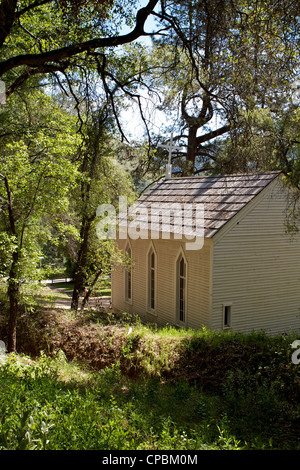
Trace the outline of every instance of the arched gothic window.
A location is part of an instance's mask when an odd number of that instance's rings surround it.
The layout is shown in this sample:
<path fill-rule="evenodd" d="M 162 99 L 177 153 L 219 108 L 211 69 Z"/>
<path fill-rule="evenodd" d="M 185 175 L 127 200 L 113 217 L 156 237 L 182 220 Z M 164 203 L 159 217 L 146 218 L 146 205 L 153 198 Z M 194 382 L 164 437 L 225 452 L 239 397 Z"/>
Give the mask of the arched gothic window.
<path fill-rule="evenodd" d="M 180 323 L 186 323 L 186 302 L 187 278 L 186 280 L 187 269 L 186 262 L 182 254 L 177 261 L 177 321 Z"/>

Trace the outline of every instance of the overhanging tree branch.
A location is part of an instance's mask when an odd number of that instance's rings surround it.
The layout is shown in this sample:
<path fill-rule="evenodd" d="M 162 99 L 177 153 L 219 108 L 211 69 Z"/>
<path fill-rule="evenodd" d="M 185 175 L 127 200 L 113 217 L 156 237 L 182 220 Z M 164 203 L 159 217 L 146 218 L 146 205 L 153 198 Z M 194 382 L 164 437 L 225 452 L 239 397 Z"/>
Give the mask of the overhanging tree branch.
<path fill-rule="evenodd" d="M 149 35 L 145 32 L 144 28 L 146 21 L 149 16 L 153 11 L 159 0 L 149 0 L 147 5 L 138 11 L 136 17 L 136 23 L 134 29 L 130 32 L 121 36 L 99 38 L 95 38 L 90 40 L 41 53 L 33 54 L 24 54 L 12 57 L 0 63 L 0 76 L 11 70 L 21 66 L 38 67 L 51 63 L 57 64 L 76 55 L 94 50 L 100 48 L 115 47 L 133 42 L 140 37 Z M 1 8 L 3 3 L 12 3 L 16 4 L 16 2 L 10 2 L 7 0 L 1 3 Z M 12 14 L 13 7 L 12 4 L 9 13 Z M 7 25 L 6 32 L 8 27 Z"/>
<path fill-rule="evenodd" d="M 64 63 L 59 65 L 46 64 L 40 67 L 36 68 L 30 67 L 25 70 L 22 74 L 18 76 L 16 80 L 7 88 L 6 95 L 7 98 L 24 83 L 31 77 L 37 75 L 42 74 L 46 74 L 58 72 L 64 72 L 66 68 L 70 65 L 68 61 Z"/>
<path fill-rule="evenodd" d="M 231 127 L 230 125 L 224 125 L 222 127 L 210 132 L 205 134 L 198 137 L 197 137 L 196 141 L 197 145 L 201 145 L 204 142 L 210 141 L 210 140 L 230 131 Z"/>

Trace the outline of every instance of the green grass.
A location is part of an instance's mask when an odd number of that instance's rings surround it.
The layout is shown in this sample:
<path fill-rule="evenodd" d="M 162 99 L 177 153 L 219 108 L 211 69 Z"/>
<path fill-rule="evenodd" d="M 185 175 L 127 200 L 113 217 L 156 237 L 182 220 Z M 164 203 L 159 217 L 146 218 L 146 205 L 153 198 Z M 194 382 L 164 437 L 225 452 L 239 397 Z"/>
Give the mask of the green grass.
<path fill-rule="evenodd" d="M 299 450 L 299 434 L 292 424 L 298 422 L 300 407 L 296 389 L 292 388 L 292 392 L 285 396 L 283 379 L 279 377 L 278 358 L 272 364 L 273 350 L 265 371 L 259 368 L 253 373 L 246 370 L 231 370 L 218 393 L 205 391 L 197 385 L 181 379 L 171 381 L 161 380 L 158 372 L 162 359 L 154 360 L 156 370 L 148 374 L 144 356 L 144 373 L 135 380 L 130 380 L 121 370 L 119 360 L 99 372 L 88 369 L 81 361 L 68 361 L 61 350 L 51 359 L 42 354 L 40 358 L 34 361 L 28 357 L 11 355 L 0 366 L 1 412 L 0 423 L 0 449 L 97 450 L 198 450 L 226 449 L 230 450 L 293 449 Z M 139 332 L 139 337 L 148 342 L 148 353 L 154 337 L 158 340 L 161 330 L 144 327 Z M 200 345 L 201 334 L 189 332 L 183 339 L 186 346 L 189 337 L 191 348 L 186 350 L 187 355 L 196 350 L 195 337 Z M 202 339 L 210 340 L 214 348 L 221 344 L 222 339 L 216 334 L 204 332 Z M 132 340 L 126 343 L 122 353 L 126 358 L 133 354 Z M 296 368 L 291 368 L 290 375 L 294 374 L 293 387 L 299 387 L 299 374 Z M 242 343 L 253 343 L 256 335 L 238 337 Z M 167 331 L 170 339 L 172 328 L 163 328 L 161 332 L 164 340 Z M 283 345 L 278 345 L 278 354 L 283 351 Z M 229 340 L 223 336 L 223 347 Z M 177 330 L 172 331 L 177 339 L 179 334 Z M 269 348 L 273 341 L 265 340 Z M 258 335 L 261 341 L 264 336 Z"/>
<path fill-rule="evenodd" d="M 40 449 L 57 450 L 69 449 L 84 450 L 141 450 L 150 449 L 155 450 L 228 449 L 237 449 L 241 446 L 234 436 L 230 436 L 220 420 L 213 425 L 209 413 L 219 404 L 214 404 L 212 399 L 184 384 L 173 386 L 163 386 L 154 381 L 134 383 L 129 383 L 122 378 L 118 367 L 107 368 L 101 375 L 84 371 L 76 364 L 66 366 L 62 356 L 55 360 L 43 358 L 33 364 L 26 356 L 21 360 L 12 357 L 6 363 L 1 365 L 0 381 L 2 393 L 0 438 L 0 449 L 36 450 Z"/>

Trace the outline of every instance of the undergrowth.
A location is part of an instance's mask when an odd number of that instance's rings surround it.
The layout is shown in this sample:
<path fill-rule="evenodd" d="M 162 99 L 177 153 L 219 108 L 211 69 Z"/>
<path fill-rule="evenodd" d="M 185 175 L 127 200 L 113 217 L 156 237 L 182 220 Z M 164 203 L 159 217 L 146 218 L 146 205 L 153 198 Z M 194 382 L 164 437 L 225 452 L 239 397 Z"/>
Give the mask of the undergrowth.
<path fill-rule="evenodd" d="M 291 362 L 293 336 L 268 337 L 263 331 L 246 335 L 235 333 L 219 333 L 206 330 L 196 331 L 142 324 L 140 320 L 129 315 L 122 316 L 92 312 L 76 315 L 65 311 L 35 310 L 20 317 L 18 342 L 20 350 L 18 355 L 6 355 L 0 363 L 0 449 L 66 449 L 129 450 L 274 449 L 299 450 L 300 413 L 299 366 Z"/>
<path fill-rule="evenodd" d="M 78 379 L 74 380 L 73 373 L 69 376 L 71 366 L 68 364 L 68 374 L 62 373 L 67 364 L 61 353 L 58 358 L 50 360 L 44 356 L 34 363 L 26 357 L 20 358 L 11 357 L 0 366 L 2 395 L 0 441 L 0 449 L 29 450 L 60 450 L 65 449 L 130 450 L 155 449 L 173 450 L 239 448 L 239 442 L 227 432 L 220 421 L 219 426 L 209 424 L 204 409 L 208 408 L 208 398 L 199 392 L 183 384 L 174 387 L 164 386 L 155 382 L 130 383 L 123 378 L 117 365 L 107 368 L 100 374 L 86 373 Z M 188 405 L 183 412 L 182 403 L 186 405 L 193 404 L 193 412 Z M 74 365 L 77 371 L 79 365 Z"/>

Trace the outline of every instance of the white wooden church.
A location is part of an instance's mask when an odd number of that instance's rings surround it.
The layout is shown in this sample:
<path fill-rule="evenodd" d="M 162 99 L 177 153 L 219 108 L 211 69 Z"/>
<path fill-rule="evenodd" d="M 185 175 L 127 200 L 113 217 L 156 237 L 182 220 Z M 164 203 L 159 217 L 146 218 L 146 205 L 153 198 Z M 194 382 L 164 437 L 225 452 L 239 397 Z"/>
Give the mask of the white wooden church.
<path fill-rule="evenodd" d="M 116 268 L 112 274 L 112 307 L 120 311 L 133 313 L 159 324 L 168 324 L 197 329 L 204 327 L 215 330 L 229 329 L 234 331 L 247 332 L 264 329 L 270 335 L 300 331 L 300 236 L 287 233 L 285 224 L 287 211 L 291 195 L 278 171 L 256 174 L 241 174 L 218 177 L 214 176 L 204 177 L 168 178 L 156 184 L 139 199 L 139 203 L 149 208 L 152 204 L 172 202 L 197 204 L 204 206 L 204 238 L 201 249 L 188 251 L 185 239 L 172 236 L 168 239 L 161 232 L 159 237 L 124 239 L 117 241 L 122 250 L 127 251 L 132 260 L 132 269 Z M 143 223 L 149 227 L 149 221 L 144 218 Z"/>

